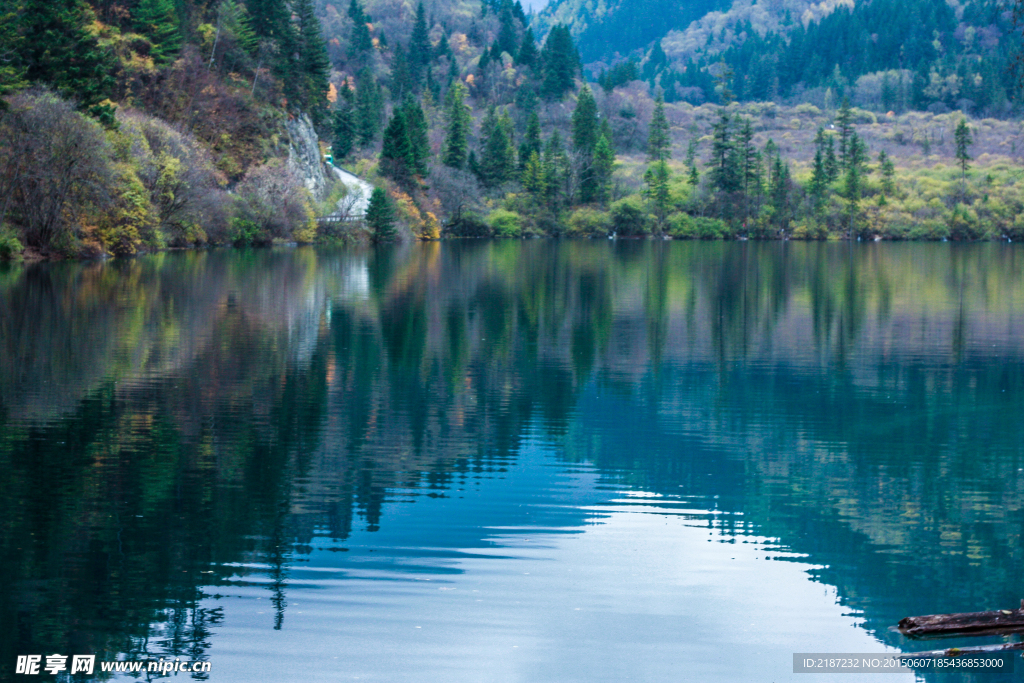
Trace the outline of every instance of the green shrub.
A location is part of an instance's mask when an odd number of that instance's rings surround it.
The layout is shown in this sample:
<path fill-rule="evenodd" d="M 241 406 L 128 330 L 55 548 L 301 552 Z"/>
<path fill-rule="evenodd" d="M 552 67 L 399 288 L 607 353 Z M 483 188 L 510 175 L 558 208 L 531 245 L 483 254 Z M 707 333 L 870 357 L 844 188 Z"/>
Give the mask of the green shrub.
<path fill-rule="evenodd" d="M 575 236 L 584 236 L 591 237 L 606 236 L 612 231 L 612 216 L 607 212 L 587 207 L 583 207 L 574 211 L 568 220 L 568 227 L 567 234 Z"/>
<path fill-rule="evenodd" d="M 0 260 L 18 260 L 21 258 L 24 248 L 14 232 L 4 228 L 0 228 Z"/>
<path fill-rule="evenodd" d="M 695 217 L 680 211 L 668 217 L 668 233 L 672 238 L 683 239 L 718 240 L 729 237 L 733 234 L 728 225 L 720 219 L 707 217 Z"/>
<path fill-rule="evenodd" d="M 493 231 L 494 236 L 499 237 L 516 238 L 522 236 L 522 217 L 517 213 L 500 208 L 491 212 L 487 218 L 487 223 Z"/>
<path fill-rule="evenodd" d="M 231 219 L 229 237 L 231 242 L 237 246 L 251 245 L 256 242 L 261 234 L 260 226 L 254 220 L 239 216 L 235 216 Z"/>
<path fill-rule="evenodd" d="M 650 233 L 653 223 L 653 218 L 647 213 L 643 204 L 639 197 L 631 196 L 615 202 L 611 206 L 612 225 L 614 232 L 621 236 L 627 236 L 646 235 Z"/>

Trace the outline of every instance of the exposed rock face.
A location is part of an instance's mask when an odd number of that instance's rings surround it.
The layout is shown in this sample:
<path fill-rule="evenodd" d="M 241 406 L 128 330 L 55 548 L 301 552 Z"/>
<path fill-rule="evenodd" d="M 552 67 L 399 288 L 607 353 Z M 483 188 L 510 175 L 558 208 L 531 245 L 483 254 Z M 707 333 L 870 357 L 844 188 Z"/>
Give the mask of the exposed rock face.
<path fill-rule="evenodd" d="M 308 115 L 303 113 L 297 117 L 286 122 L 287 131 L 289 136 L 289 164 L 302 180 L 306 187 L 317 201 L 322 200 L 325 194 L 326 184 L 324 170 L 324 165 L 319 147 L 318 138 Z"/>

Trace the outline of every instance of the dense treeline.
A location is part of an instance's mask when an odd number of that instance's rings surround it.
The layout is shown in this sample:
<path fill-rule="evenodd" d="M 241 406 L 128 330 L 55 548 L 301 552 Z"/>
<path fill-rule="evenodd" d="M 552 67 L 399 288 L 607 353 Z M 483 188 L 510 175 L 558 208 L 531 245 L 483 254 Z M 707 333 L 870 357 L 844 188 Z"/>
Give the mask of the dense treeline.
<path fill-rule="evenodd" d="M 838 103 L 844 97 L 881 111 L 913 109 L 939 111 L 959 110 L 1005 116 L 1016 91 L 1013 41 L 998 39 L 1014 30 L 1005 8 L 991 0 L 974 0 L 964 6 L 960 20 L 951 5 L 933 0 L 876 0 L 851 7 L 841 6 L 820 21 L 805 26 L 797 20 L 781 32 L 758 33 L 749 21 L 734 28 L 743 41 L 719 53 L 700 56 L 681 67 L 669 64 L 659 43 L 646 63 L 645 76 L 660 83 L 670 100 L 720 101 L 723 86 L 742 99 L 764 101 L 796 96 L 822 105 L 827 97 Z"/>
<path fill-rule="evenodd" d="M 563 23 L 572 28 L 580 47 L 580 52 L 587 61 L 605 59 L 615 54 L 629 54 L 639 47 L 663 36 L 668 28 L 685 26 L 710 12 L 727 9 L 731 3 L 720 0 L 696 0 L 684 3 L 671 0 L 645 0 L 638 2 L 589 3 L 578 0 L 555 0 L 545 9 L 540 18 L 544 22 Z"/>

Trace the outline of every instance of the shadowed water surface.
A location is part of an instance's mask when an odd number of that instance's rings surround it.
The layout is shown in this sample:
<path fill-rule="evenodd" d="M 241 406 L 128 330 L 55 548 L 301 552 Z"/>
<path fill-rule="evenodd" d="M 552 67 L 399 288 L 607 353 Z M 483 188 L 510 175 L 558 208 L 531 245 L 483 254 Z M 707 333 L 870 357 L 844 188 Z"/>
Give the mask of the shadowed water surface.
<path fill-rule="evenodd" d="M 1000 640 L 909 641 L 890 628 L 905 615 L 1016 607 L 1024 594 L 1024 253 L 1014 245 L 895 245 L 512 241 L 410 245 L 369 250 L 294 249 L 164 254 L 128 261 L 0 267 L 0 678 L 13 678 L 18 654 L 95 654 L 98 660 L 209 660 L 211 681 L 717 681 L 793 679 L 792 653 L 911 651 Z"/>

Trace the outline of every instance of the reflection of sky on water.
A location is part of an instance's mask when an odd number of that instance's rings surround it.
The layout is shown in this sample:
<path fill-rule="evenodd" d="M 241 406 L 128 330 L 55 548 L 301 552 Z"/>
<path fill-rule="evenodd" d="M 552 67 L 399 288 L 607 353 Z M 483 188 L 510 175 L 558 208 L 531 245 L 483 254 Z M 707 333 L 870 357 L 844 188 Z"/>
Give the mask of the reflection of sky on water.
<path fill-rule="evenodd" d="M 598 472 L 586 466 L 567 468 L 546 448 L 533 442 L 505 473 L 454 488 L 443 497 L 418 496 L 384 503 L 388 524 L 373 533 L 357 528 L 344 543 L 320 536 L 308 555 L 293 555 L 285 590 L 287 606 L 281 631 L 272 629 L 275 613 L 269 582 L 260 571 L 206 590 L 225 596 L 205 603 L 226 608 L 211 654 L 219 680 L 249 680 L 256 673 L 264 680 L 470 681 L 775 680 L 792 677 L 792 652 L 883 652 L 883 648 L 838 603 L 834 589 L 811 581 L 807 560 L 756 534 L 724 536 L 711 521 L 733 513 L 707 511 L 707 499 L 675 498 L 604 485 Z"/>
<path fill-rule="evenodd" d="M 787 679 L 793 651 L 927 649 L 888 630 L 903 615 L 1017 605 L 1021 587 L 1024 460 L 1020 430 L 1024 348 L 1017 330 L 1024 290 L 1019 250 L 1002 246 L 713 244 L 506 241 L 417 245 L 369 251 L 296 249 L 168 255 L 119 263 L 32 267 L 0 284 L 0 623 L 18 624 L 3 653 L 75 650 L 126 655 L 209 651 L 217 680 L 308 680 L 350 673 L 423 679 L 614 680 L 761 680 L 758 667 Z"/>

